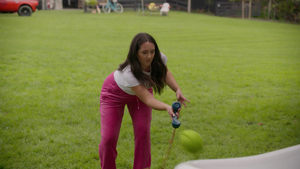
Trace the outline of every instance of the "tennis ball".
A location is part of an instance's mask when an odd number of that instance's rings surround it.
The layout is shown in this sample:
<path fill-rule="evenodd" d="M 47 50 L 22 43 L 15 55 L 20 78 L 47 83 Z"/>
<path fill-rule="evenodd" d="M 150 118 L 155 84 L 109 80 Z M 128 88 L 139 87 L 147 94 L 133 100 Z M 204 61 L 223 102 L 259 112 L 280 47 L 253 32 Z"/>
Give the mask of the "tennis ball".
<path fill-rule="evenodd" d="M 196 132 L 192 130 L 185 130 L 181 132 L 180 137 L 180 142 L 183 148 L 187 151 L 193 153 L 195 153 L 201 150 L 202 150 L 203 146 L 203 141 L 200 135 Z"/>

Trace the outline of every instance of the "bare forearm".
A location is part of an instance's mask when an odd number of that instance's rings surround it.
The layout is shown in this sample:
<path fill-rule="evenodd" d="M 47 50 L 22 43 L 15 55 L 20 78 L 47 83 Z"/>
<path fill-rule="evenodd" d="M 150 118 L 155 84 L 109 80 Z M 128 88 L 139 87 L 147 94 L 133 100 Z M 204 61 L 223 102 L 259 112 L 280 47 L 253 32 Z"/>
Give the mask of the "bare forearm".
<path fill-rule="evenodd" d="M 190 101 L 186 99 L 183 95 L 178 84 L 177 83 L 174 77 L 170 71 L 167 72 L 166 82 L 169 87 L 176 93 L 176 97 L 178 101 L 180 101 L 183 105 L 187 105 L 186 104 L 185 102 L 187 101 L 188 102 Z"/>
<path fill-rule="evenodd" d="M 180 90 L 179 86 L 176 81 L 174 77 L 170 71 L 167 72 L 166 81 L 167 84 L 175 93 L 179 88 Z"/>
<path fill-rule="evenodd" d="M 152 99 L 151 97 L 147 99 L 140 98 L 146 105 L 156 110 L 167 110 L 170 106 L 165 103 L 162 102 L 156 99 L 152 96 Z"/>
<path fill-rule="evenodd" d="M 146 104 L 148 106 L 154 109 L 159 110 L 165 110 L 169 109 L 170 106 L 154 98 L 154 97 L 145 87 L 141 86 L 136 86 L 132 88 L 133 90 L 142 102 Z"/>

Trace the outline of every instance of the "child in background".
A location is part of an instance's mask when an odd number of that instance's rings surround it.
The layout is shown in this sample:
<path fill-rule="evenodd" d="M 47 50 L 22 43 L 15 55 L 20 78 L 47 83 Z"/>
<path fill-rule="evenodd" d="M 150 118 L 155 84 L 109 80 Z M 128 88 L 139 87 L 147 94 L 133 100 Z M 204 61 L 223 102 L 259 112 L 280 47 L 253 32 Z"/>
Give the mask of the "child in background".
<path fill-rule="evenodd" d="M 169 3 L 163 3 L 163 4 L 160 10 L 160 14 L 163 16 L 167 16 L 169 11 L 170 7 Z"/>

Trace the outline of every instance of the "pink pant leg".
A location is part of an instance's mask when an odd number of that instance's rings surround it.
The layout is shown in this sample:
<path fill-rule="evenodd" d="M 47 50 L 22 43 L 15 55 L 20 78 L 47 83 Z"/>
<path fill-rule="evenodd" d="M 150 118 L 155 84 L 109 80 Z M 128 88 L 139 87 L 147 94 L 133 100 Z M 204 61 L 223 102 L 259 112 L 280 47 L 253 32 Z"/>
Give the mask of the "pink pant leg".
<path fill-rule="evenodd" d="M 99 147 L 99 153 L 101 164 L 101 168 L 104 169 L 116 169 L 116 163 L 115 163 L 117 155 L 117 152 L 116 148 L 120 130 L 122 119 L 124 112 L 124 105 L 119 107 L 112 107 L 105 105 L 102 104 L 100 109 L 101 113 L 101 141 Z"/>
<path fill-rule="evenodd" d="M 150 131 L 152 115 L 152 109 L 143 103 L 137 98 L 138 99 L 134 102 L 128 103 L 127 105 L 133 122 L 135 141 L 135 145 L 134 164 L 133 169 L 141 169 L 150 168 L 151 164 L 151 144 Z"/>
<path fill-rule="evenodd" d="M 152 109 L 143 103 L 135 96 L 129 95 L 121 90 L 114 81 L 113 74 L 112 74 L 107 77 L 104 83 L 101 92 L 100 102 L 101 122 L 101 141 L 99 147 L 99 153 L 101 164 L 102 169 L 116 169 L 116 165 L 115 162 L 117 155 L 116 147 L 121 125 L 122 120 L 124 112 L 124 108 L 125 104 L 127 104 L 133 123 L 135 139 L 135 150 L 134 165 L 133 169 L 141 169 L 150 168 L 151 164 L 151 147 L 150 128 L 152 116 Z M 152 93 L 152 89 L 148 90 Z"/>
<path fill-rule="evenodd" d="M 117 152 L 116 148 L 120 130 L 122 120 L 124 112 L 125 102 L 127 95 L 126 96 L 117 85 L 114 80 L 113 73 L 106 78 L 102 87 L 100 99 L 101 126 L 101 141 L 99 147 L 99 155 L 102 169 L 116 169 L 116 162 Z"/>

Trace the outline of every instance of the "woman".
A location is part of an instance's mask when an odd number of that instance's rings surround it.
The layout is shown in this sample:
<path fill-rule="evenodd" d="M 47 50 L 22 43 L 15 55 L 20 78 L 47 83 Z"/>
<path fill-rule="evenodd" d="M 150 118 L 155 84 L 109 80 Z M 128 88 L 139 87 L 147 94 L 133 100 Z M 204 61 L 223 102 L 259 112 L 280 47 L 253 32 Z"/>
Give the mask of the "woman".
<path fill-rule="evenodd" d="M 156 42 L 152 36 L 146 33 L 138 33 L 133 39 L 131 43 L 127 58 L 124 63 L 119 66 L 118 70 L 109 75 L 104 82 L 101 92 L 100 101 L 101 123 L 101 141 L 99 147 L 99 153 L 102 169 L 115 169 L 116 167 L 115 161 L 117 154 L 116 148 L 125 106 L 126 104 L 133 122 L 135 141 L 134 169 L 141 169 L 150 168 L 151 163 L 150 138 L 150 127 L 152 116 L 152 109 L 159 110 L 166 110 L 171 117 L 175 115 L 172 110 L 171 106 L 154 98 L 152 88 L 153 88 L 155 92 L 160 94 L 165 86 L 168 85 L 176 94 L 177 100 L 184 104 L 187 100 L 183 95 L 173 76 L 166 66 L 166 56 L 161 54 Z"/>

